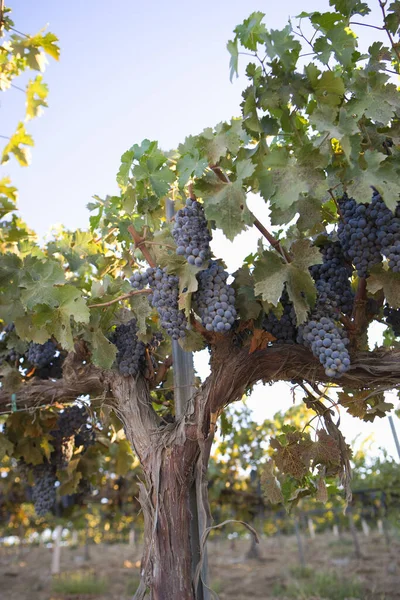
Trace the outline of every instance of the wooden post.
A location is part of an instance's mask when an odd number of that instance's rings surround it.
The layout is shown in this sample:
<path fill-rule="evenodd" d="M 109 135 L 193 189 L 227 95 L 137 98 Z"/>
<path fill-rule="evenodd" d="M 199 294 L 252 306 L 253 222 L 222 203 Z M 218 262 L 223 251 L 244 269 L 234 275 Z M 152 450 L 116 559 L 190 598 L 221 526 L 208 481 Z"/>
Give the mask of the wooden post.
<path fill-rule="evenodd" d="M 85 531 L 85 536 L 84 555 L 84 559 L 85 561 L 89 561 L 90 560 L 89 541 L 89 529 L 88 524 L 86 524 Z"/>
<path fill-rule="evenodd" d="M 333 535 L 338 538 L 339 538 L 339 529 L 337 524 L 334 524 L 333 527 Z"/>
<path fill-rule="evenodd" d="M 62 525 L 57 525 L 54 531 L 53 538 L 53 547 L 51 569 L 51 575 L 58 575 L 60 572 L 60 561 L 61 547 L 62 529 L 63 531 Z"/>
<path fill-rule="evenodd" d="M 315 527 L 313 522 L 311 518 L 309 516 L 308 521 L 308 527 L 311 539 L 315 539 L 316 536 L 315 531 Z"/>
<path fill-rule="evenodd" d="M 302 539 L 297 517 L 294 521 L 294 526 L 297 543 L 298 549 L 299 559 L 301 568 L 304 569 L 306 565 L 306 563 Z"/>
<path fill-rule="evenodd" d="M 128 544 L 130 548 L 134 548 L 135 547 L 136 535 L 135 530 L 133 525 L 130 529 L 129 534 Z"/>
<path fill-rule="evenodd" d="M 400 459 L 400 445 L 395 426 L 393 418 L 390 414 L 388 417 L 392 433 L 397 451 L 399 457 Z"/>
<path fill-rule="evenodd" d="M 77 530 L 73 530 L 72 533 L 70 543 L 71 546 L 77 546 L 78 544 L 78 534 Z"/>
<path fill-rule="evenodd" d="M 370 528 L 368 524 L 365 519 L 361 519 L 361 523 L 363 532 L 365 536 L 365 537 L 369 537 L 370 532 Z"/>
<path fill-rule="evenodd" d="M 356 557 L 358 558 L 362 558 L 362 555 L 360 546 L 357 532 L 354 521 L 353 513 L 351 509 L 351 507 L 348 511 L 348 516 L 349 526 L 353 541 L 355 552 Z"/>
<path fill-rule="evenodd" d="M 181 417 L 185 412 L 187 405 L 191 398 L 195 390 L 194 383 L 193 353 L 184 351 L 179 344 L 177 340 L 172 340 L 173 373 L 174 383 L 174 391 L 175 413 L 176 418 Z M 196 483 L 194 483 L 190 492 L 190 509 L 192 518 L 190 526 L 193 576 L 194 576 L 197 565 L 200 561 L 200 540 L 202 533 L 209 524 L 205 521 L 205 517 L 198 508 L 197 500 Z M 206 586 L 207 582 L 208 564 L 206 552 L 203 559 L 203 567 L 197 591 L 197 600 L 210 600 L 210 595 Z M 166 199 L 166 216 L 168 220 L 172 219 L 175 213 L 174 204 L 170 199 Z"/>

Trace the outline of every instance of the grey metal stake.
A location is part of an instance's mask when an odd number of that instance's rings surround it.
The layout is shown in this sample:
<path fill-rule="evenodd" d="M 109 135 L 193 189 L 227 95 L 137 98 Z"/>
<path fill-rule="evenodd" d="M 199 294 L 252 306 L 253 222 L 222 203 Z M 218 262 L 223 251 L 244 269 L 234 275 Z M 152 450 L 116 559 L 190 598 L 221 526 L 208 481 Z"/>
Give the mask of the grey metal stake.
<path fill-rule="evenodd" d="M 177 340 L 172 340 L 173 373 L 174 381 L 174 390 L 175 414 L 177 418 L 181 417 L 185 412 L 187 405 L 195 391 L 194 378 L 193 353 L 185 351 L 182 349 Z M 192 517 L 190 528 L 190 532 L 193 561 L 193 577 L 195 573 L 196 567 L 200 560 L 200 528 L 203 530 L 200 526 L 195 484 L 190 492 L 189 504 Z M 198 587 L 196 591 L 196 600 L 210 600 L 209 592 L 200 579 Z M 174 204 L 170 199 L 166 199 L 166 216 L 168 220 L 172 219 L 175 213 Z M 203 560 L 202 579 L 206 584 L 207 570 L 207 557 L 206 553 Z"/>
<path fill-rule="evenodd" d="M 400 445 L 395 426 L 393 418 L 390 414 L 388 417 L 392 433 L 396 447 L 399 458 L 400 458 Z"/>

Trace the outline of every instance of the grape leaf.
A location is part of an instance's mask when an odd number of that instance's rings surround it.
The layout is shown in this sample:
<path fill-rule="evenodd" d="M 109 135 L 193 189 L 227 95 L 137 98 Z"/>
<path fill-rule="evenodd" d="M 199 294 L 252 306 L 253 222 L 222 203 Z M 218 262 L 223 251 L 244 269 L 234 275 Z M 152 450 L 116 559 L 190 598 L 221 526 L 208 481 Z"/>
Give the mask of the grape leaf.
<path fill-rule="evenodd" d="M 263 491 L 266 497 L 272 504 L 276 504 L 283 503 L 284 500 L 281 488 L 274 474 L 274 463 L 272 460 L 268 460 L 263 466 L 260 478 Z"/>
<path fill-rule="evenodd" d="M 116 346 L 110 342 L 99 328 L 92 330 L 90 338 L 92 359 L 94 364 L 105 369 L 110 369 L 115 360 L 117 351 Z"/>
<path fill-rule="evenodd" d="M 385 297 L 392 308 L 400 308 L 400 275 L 391 271 L 385 270 L 381 267 L 375 267 L 371 273 L 367 280 L 367 286 L 368 290 L 372 295 L 383 289 Z"/>
<path fill-rule="evenodd" d="M 22 146 L 33 146 L 34 142 L 32 136 L 26 132 L 24 124 L 20 122 L 15 133 L 11 136 L 9 141 L 3 150 L 1 160 L 1 164 L 6 164 L 10 158 L 10 154 L 13 154 L 21 166 L 28 166 L 30 161 L 30 156 L 27 148 Z"/>
<path fill-rule="evenodd" d="M 40 116 L 41 112 L 41 107 L 48 107 L 46 100 L 48 93 L 48 88 L 47 84 L 43 83 L 43 78 L 40 74 L 33 80 L 29 80 L 26 91 L 26 119 L 28 120 L 35 117 Z"/>
<path fill-rule="evenodd" d="M 325 430 L 321 429 L 317 431 L 318 439 L 313 445 L 313 452 L 312 452 L 315 464 L 333 464 L 340 465 L 341 459 L 341 454 L 339 445 L 336 439 L 331 436 Z"/>
<path fill-rule="evenodd" d="M 5 434 L 0 432 L 0 460 L 2 460 L 7 453 L 10 457 L 12 454 L 14 446 L 12 442 L 6 438 Z"/>
<path fill-rule="evenodd" d="M 228 239 L 232 241 L 239 233 L 245 229 L 245 225 L 251 222 L 250 215 L 246 206 L 246 196 L 240 181 L 226 183 L 219 180 L 214 174 L 210 174 L 208 180 L 210 184 L 207 191 L 207 195 L 203 195 L 206 216 L 208 220 L 214 221 L 217 227 L 221 229 Z"/>
<path fill-rule="evenodd" d="M 196 352 L 202 350 L 205 346 L 205 340 L 202 335 L 192 330 L 187 330 L 185 336 L 185 337 L 179 339 L 178 342 L 182 349 L 188 352 Z"/>
<path fill-rule="evenodd" d="M 52 260 L 41 261 L 34 258 L 28 258 L 24 263 L 24 268 L 21 273 L 20 286 L 24 288 L 21 294 L 21 301 L 27 309 L 31 309 L 37 304 L 46 304 L 49 306 L 55 306 L 57 299 L 57 289 L 55 286 L 64 282 L 65 278 L 64 272 L 60 264 Z"/>
<path fill-rule="evenodd" d="M 116 461 L 115 470 L 116 474 L 121 476 L 125 476 L 132 467 L 134 462 L 134 457 L 129 442 L 125 439 L 121 439 L 118 444 L 118 451 Z"/>

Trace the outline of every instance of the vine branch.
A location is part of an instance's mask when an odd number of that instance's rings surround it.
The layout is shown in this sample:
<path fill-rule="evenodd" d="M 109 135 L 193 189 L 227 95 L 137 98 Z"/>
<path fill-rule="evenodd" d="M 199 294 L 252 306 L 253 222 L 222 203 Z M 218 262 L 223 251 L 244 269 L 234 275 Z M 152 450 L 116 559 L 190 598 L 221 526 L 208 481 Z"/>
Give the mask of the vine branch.
<path fill-rule="evenodd" d="M 379 0 L 379 3 L 383 17 L 384 23 L 383 30 L 386 31 L 388 37 L 390 41 L 392 49 L 396 55 L 397 57 L 398 63 L 400 63 L 400 53 L 398 48 L 393 38 L 393 37 L 386 24 L 386 19 L 387 17 L 385 8 L 386 4 L 386 0 Z"/>
<path fill-rule="evenodd" d="M 134 290 L 126 294 L 120 296 L 114 299 L 107 302 L 103 303 L 88 305 L 88 308 L 94 308 L 105 307 L 109 306 L 113 304 L 129 298 L 136 295 L 143 294 L 149 294 L 153 291 L 149 289 L 144 289 L 142 290 Z"/>
<path fill-rule="evenodd" d="M 252 213 L 252 219 L 254 225 L 273 247 L 284 259 L 287 263 L 291 262 L 291 258 L 287 251 L 282 247 L 280 243 L 266 228 Z M 224 173 L 218 165 L 210 165 L 210 167 L 221 181 L 225 183 L 230 183 L 229 177 Z"/>
<path fill-rule="evenodd" d="M 140 249 L 149 266 L 155 268 L 156 264 L 151 254 L 146 246 L 146 242 L 145 238 L 140 235 L 135 229 L 132 224 L 128 227 L 128 231 L 134 241 L 135 247 Z"/>

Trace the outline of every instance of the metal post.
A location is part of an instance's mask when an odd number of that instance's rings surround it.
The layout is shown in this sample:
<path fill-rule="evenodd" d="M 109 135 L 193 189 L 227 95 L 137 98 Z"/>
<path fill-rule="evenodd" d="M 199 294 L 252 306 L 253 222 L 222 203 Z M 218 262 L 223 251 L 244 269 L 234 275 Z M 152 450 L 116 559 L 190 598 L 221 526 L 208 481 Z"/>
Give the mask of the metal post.
<path fill-rule="evenodd" d="M 396 447 L 399 458 L 400 458 L 400 445 L 395 426 L 393 418 L 390 414 L 388 417 L 392 433 Z"/>
<path fill-rule="evenodd" d="M 172 340 L 173 373 L 174 381 L 174 391 L 175 413 L 177 418 L 181 417 L 185 412 L 187 405 L 195 391 L 194 382 L 193 352 L 184 351 L 176 340 Z M 198 510 L 196 490 L 196 484 L 194 483 L 190 492 L 189 500 L 192 517 L 190 528 L 191 545 L 193 561 L 192 562 L 192 573 L 194 577 L 197 565 L 200 560 L 200 542 L 201 534 L 207 525 L 202 522 L 202 518 Z M 203 561 L 202 577 L 200 578 L 196 596 L 197 600 L 210 600 L 210 596 L 207 588 L 203 585 L 203 581 L 207 584 L 207 554 L 205 554 Z M 170 199 L 166 199 L 166 216 L 169 221 L 175 215 L 174 204 Z"/>

